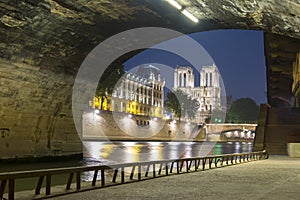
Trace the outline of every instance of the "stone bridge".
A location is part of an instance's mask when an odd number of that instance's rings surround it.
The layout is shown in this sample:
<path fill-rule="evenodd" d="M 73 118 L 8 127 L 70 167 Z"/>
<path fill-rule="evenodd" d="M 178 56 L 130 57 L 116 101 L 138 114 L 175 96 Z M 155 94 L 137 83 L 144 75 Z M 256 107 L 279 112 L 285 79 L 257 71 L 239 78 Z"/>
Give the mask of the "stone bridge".
<path fill-rule="evenodd" d="M 253 140 L 255 136 L 254 132 L 255 132 L 257 125 L 258 124 L 206 124 L 204 128 L 205 129 L 204 133 L 206 133 L 204 137 L 209 141 L 223 141 L 238 140 L 242 139 Z"/>
<path fill-rule="evenodd" d="M 222 132 L 224 132 L 236 130 L 244 130 L 255 131 L 257 124 L 234 124 L 230 123 L 226 124 L 227 123 L 223 124 L 206 124 L 206 130 L 208 134 L 218 134 Z"/>

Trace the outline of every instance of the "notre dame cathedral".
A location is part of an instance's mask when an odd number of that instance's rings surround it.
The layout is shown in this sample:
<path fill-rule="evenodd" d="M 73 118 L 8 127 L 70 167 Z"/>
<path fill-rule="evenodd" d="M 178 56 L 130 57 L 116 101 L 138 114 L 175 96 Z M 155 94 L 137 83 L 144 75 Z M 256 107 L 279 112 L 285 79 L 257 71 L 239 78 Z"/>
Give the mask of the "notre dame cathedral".
<path fill-rule="evenodd" d="M 179 66 L 175 69 L 174 78 L 174 90 L 180 89 L 191 97 L 199 102 L 200 106 L 194 120 L 199 123 L 204 122 L 206 118 L 210 117 L 213 110 L 225 110 L 221 104 L 221 96 L 220 77 L 220 73 L 214 63 L 213 65 L 209 66 L 203 66 L 200 72 L 200 85 L 195 87 L 195 80 L 194 73 L 192 68 L 188 66 Z"/>

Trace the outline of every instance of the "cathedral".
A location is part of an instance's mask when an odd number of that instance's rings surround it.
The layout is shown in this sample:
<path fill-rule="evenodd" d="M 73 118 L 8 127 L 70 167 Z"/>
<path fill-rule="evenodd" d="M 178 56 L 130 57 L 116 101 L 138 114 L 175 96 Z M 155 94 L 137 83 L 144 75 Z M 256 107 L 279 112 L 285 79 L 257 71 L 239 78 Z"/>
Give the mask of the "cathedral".
<path fill-rule="evenodd" d="M 221 103 L 221 95 L 220 78 L 220 74 L 215 64 L 209 66 L 203 66 L 200 72 L 200 86 L 195 86 L 195 80 L 194 73 L 192 68 L 188 66 L 177 66 L 174 73 L 174 90 L 180 89 L 191 97 L 199 102 L 199 107 L 198 111 L 194 120 L 199 123 L 204 122 L 206 118 L 210 117 L 213 110 L 223 110 Z"/>

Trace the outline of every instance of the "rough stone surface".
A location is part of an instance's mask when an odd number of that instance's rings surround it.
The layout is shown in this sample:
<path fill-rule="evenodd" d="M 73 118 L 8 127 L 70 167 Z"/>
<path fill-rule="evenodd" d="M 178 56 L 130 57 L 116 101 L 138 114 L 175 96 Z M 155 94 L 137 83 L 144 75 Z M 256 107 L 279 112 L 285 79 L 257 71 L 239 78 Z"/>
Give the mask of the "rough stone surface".
<path fill-rule="evenodd" d="M 187 20 L 182 14 L 164 1 L 141 0 L 143 1 L 125 0 L 106 1 L 102 0 L 95 1 L 79 0 L 44 0 L 40 1 L 28 0 L 3 0 L 0 4 L 0 30 L 1 36 L 0 44 L 2 52 L 1 56 L 13 62 L 17 60 L 34 65 L 57 67 L 66 72 L 73 72 L 77 70 L 80 64 L 89 51 L 106 38 L 121 31 L 136 27 L 149 26 L 160 26 L 175 29 L 186 33 L 221 28 L 229 28 L 262 30 L 296 38 L 300 38 L 299 24 L 300 20 L 300 2 L 296 0 L 275 1 L 271 0 L 258 1 L 254 0 L 218 0 L 214 1 L 206 0 L 183 0 L 177 1 L 200 19 L 200 23 L 196 25 Z"/>
<path fill-rule="evenodd" d="M 72 90 L 73 82 L 73 78 L 63 73 L 56 73 L 48 69 L 43 69 L 37 66 L 30 65 L 23 63 L 11 63 L 1 59 L 0 78 L 1 91 L 0 96 L 0 132 L 1 136 L 0 143 L 0 158 L 15 158 L 26 157 L 55 156 L 80 153 L 81 149 L 81 144 L 74 126 L 71 110 L 71 94 L 67 94 Z"/>

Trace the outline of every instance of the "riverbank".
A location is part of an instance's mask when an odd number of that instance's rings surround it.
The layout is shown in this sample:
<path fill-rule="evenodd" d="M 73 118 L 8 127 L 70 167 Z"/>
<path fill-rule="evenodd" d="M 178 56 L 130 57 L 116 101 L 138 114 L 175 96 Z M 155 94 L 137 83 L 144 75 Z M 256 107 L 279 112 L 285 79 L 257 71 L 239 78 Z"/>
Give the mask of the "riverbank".
<path fill-rule="evenodd" d="M 300 193 L 300 158 L 292 158 L 285 156 L 271 156 L 269 159 L 226 167 L 217 168 L 212 170 L 170 176 L 122 185 L 94 190 L 51 198 L 52 200 L 95 199 L 104 199 L 117 200 L 122 199 L 126 200 L 139 199 L 194 199 L 213 200 L 221 198 L 224 200 L 230 200 L 234 199 L 239 200 L 277 200 L 286 199 L 295 200 L 299 199 Z"/>

